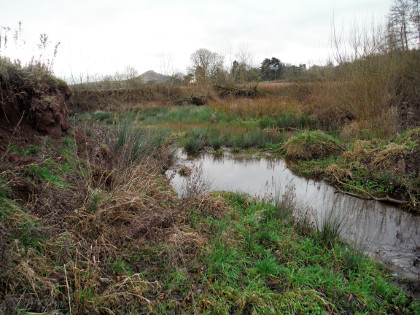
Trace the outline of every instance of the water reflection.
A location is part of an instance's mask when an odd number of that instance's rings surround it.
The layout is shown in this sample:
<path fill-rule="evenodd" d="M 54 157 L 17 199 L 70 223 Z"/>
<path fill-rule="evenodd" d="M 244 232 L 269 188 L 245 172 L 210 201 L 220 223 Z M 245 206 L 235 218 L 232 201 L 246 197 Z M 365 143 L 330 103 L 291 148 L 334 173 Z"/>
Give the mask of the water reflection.
<path fill-rule="evenodd" d="M 418 278 L 420 274 L 420 242 L 419 229 L 420 217 L 412 215 L 402 211 L 397 208 L 380 202 L 363 200 L 339 193 L 332 187 L 323 182 L 304 178 L 294 175 L 287 167 L 286 163 L 282 159 L 246 158 L 236 158 L 203 154 L 192 160 L 186 160 L 186 156 L 182 156 L 183 164 L 191 166 L 200 165 L 201 178 L 212 184 L 210 190 L 221 190 L 237 192 L 244 192 L 259 197 L 272 197 L 281 196 L 287 191 L 292 194 L 298 211 L 311 214 L 313 222 L 322 222 L 326 216 L 342 220 L 344 237 L 355 244 L 373 257 L 381 261 L 390 267 L 401 276 Z M 172 185 L 181 196 L 184 192 L 185 179 L 172 170 Z"/>

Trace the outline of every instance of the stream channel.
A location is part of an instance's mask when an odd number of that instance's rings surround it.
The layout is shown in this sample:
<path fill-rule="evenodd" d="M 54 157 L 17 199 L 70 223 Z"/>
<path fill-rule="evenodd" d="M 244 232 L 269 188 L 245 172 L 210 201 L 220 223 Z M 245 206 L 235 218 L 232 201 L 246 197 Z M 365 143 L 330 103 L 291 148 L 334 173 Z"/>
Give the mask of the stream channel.
<path fill-rule="evenodd" d="M 205 153 L 197 156 L 192 159 L 188 159 L 186 154 L 180 153 L 177 165 L 167 173 L 173 187 L 180 196 L 185 194 L 188 185 L 194 182 L 194 186 L 201 185 L 209 191 L 226 191 L 246 193 L 259 198 L 281 198 L 287 191 L 289 198 L 293 198 L 297 215 L 304 213 L 308 215 L 313 224 L 320 224 L 325 217 L 334 218 L 342 222 L 341 231 L 342 237 L 375 259 L 383 263 L 393 271 L 395 276 L 406 277 L 419 280 L 420 276 L 420 216 L 415 216 L 389 204 L 370 200 L 364 200 L 337 192 L 335 188 L 321 181 L 296 176 L 287 167 L 285 161 L 275 158 L 238 158 L 228 154 L 220 156 Z M 193 171 L 189 177 L 182 176 L 177 172 L 181 166 L 188 166 Z"/>

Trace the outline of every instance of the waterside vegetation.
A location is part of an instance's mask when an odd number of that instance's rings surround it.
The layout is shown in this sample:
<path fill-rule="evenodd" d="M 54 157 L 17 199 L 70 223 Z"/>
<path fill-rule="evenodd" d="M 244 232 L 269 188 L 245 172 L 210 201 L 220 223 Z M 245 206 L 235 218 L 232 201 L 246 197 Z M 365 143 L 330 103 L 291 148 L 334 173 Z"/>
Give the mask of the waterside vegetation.
<path fill-rule="evenodd" d="M 223 57 L 203 48 L 193 54 L 189 74 L 184 77 L 173 76 L 163 83 L 146 82 L 130 77 L 69 85 L 53 76 L 51 64 L 33 61 L 27 66 L 0 55 L 0 313 L 11 314 L 173 313 L 236 314 L 269 313 L 292 314 L 380 313 L 417 314 L 420 310 L 418 279 L 395 279 L 388 270 L 340 238 L 342 222 L 328 217 L 314 226 L 296 205 L 291 194 L 286 194 L 277 200 L 257 200 L 247 195 L 225 192 L 206 193 L 199 178 L 192 178 L 190 168 L 180 168 L 180 174 L 191 179 L 186 196 L 178 198 L 165 174 L 176 159 L 176 151 L 180 146 L 190 153 L 204 151 L 279 156 L 286 159 L 290 168 L 301 175 L 325 179 L 342 193 L 396 203 L 405 210 L 420 214 L 420 54 L 418 49 L 399 32 L 397 15 L 391 15 L 393 23 L 384 37 L 356 37 L 362 46 L 348 56 L 339 39 L 335 37 L 337 63 L 313 67 L 285 65 L 278 58 L 265 59 L 259 67 L 252 67 L 243 60 L 232 64 L 230 72 L 223 68 Z M 409 284 L 405 291 L 396 286 L 396 282 Z M 202 67 L 200 56 L 212 63 Z"/>

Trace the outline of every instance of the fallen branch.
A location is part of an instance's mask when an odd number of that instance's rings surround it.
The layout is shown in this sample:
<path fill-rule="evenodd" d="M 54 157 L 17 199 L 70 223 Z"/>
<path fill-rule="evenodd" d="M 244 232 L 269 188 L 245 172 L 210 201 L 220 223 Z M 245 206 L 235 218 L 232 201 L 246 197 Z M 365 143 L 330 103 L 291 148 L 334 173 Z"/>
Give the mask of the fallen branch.
<path fill-rule="evenodd" d="M 406 201 L 403 201 L 391 198 L 387 196 L 385 197 L 379 198 L 375 197 L 366 191 L 360 188 L 350 184 L 345 183 L 339 180 L 336 175 L 333 175 L 338 183 L 342 185 L 348 186 L 365 194 L 369 196 L 367 197 L 361 196 L 353 193 L 344 191 L 339 189 L 337 189 L 335 193 L 341 193 L 349 195 L 361 199 L 368 200 L 372 200 L 391 203 L 394 204 L 401 205 L 406 203 Z"/>

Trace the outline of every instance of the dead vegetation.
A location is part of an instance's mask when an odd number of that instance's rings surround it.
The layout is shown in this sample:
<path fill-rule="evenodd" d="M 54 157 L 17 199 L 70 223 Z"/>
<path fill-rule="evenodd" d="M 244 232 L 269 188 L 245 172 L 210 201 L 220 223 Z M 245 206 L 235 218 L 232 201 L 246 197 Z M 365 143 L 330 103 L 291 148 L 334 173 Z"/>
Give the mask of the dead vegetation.
<path fill-rule="evenodd" d="M 99 110 L 116 111 L 130 110 L 156 106 L 183 105 L 188 105 L 192 104 L 200 106 L 206 104 L 211 97 L 207 91 L 197 86 L 181 86 L 177 84 L 167 83 L 143 83 L 139 82 L 132 86 L 128 87 L 124 86 L 119 88 L 107 88 L 102 86 L 101 82 L 81 84 L 71 86 L 73 96 L 68 103 L 70 114 Z"/>
<path fill-rule="evenodd" d="M 38 165 L 40 170 L 45 162 L 53 159 L 57 163 L 51 167 L 69 167 L 68 162 L 75 163 L 73 171 L 79 176 L 59 176 L 66 184 L 60 188 L 54 188 L 54 178 L 35 175 L 32 180 L 39 189 L 29 192 L 29 200 L 12 201 L 14 191 L 4 192 L 6 196 L 1 198 L 7 203 L 1 209 L 3 217 L 11 218 L 3 222 L 0 241 L 3 260 L 0 276 L 1 293 L 0 306 L 3 313 L 12 313 L 19 309 L 34 312 L 47 312 L 63 310 L 74 313 L 129 312 L 135 309 L 152 310 L 166 300 L 174 300 L 161 280 L 163 274 L 175 269 L 190 278 L 189 266 L 197 263 L 202 248 L 206 243 L 206 237 L 190 229 L 190 208 L 195 207 L 200 214 L 212 216 L 225 212 L 228 207 L 221 198 L 201 195 L 181 200 L 176 197 L 162 173 L 162 159 L 142 158 L 130 163 L 130 156 L 118 156 L 112 151 L 108 153 L 111 163 L 94 164 L 94 149 L 78 150 L 78 144 L 70 152 L 62 150 L 66 138 L 57 140 L 51 147 L 40 148 L 44 155 L 35 156 L 32 164 L 18 167 L 12 164 L 2 165 L 1 178 L 6 181 L 2 187 L 10 187 L 10 183 L 24 178 L 26 170 L 33 165 Z M 94 148 L 98 145 L 91 139 L 85 138 Z M 102 175 L 94 179 L 98 169 L 103 169 Z M 155 276 L 145 278 L 144 270 Z M 177 307 L 183 307 L 183 296 Z M 150 258 L 138 259 L 138 254 Z"/>
<path fill-rule="evenodd" d="M 0 312 L 7 314 L 18 312 L 67 312 L 79 314 L 96 313 L 127 313 L 136 309 L 153 310 L 165 300 L 175 301 L 174 308 L 185 308 L 184 295 L 178 301 L 171 296 L 170 291 L 160 280 L 174 270 L 190 277 L 190 266 L 196 263 L 206 240 L 204 236 L 191 230 L 188 208 L 195 205 L 204 216 L 222 212 L 228 207 L 222 200 L 203 195 L 181 200 L 176 197 L 163 173 L 171 159 L 167 141 L 158 134 L 137 131 L 126 126 L 121 129 L 95 128 L 95 140 L 67 125 L 66 100 L 70 94 L 66 85 L 41 72 L 42 85 L 34 85 L 32 79 L 33 73 L 26 73 L 17 66 L 7 63 L 8 77 L 2 76 L 1 87 L 2 104 L 1 113 L 2 125 L 0 139 L 0 222 L 1 226 L 0 239 Z M 58 119 L 43 126 L 44 116 Z M 146 259 L 138 259 L 138 255 L 145 255 Z M 49 103 L 41 106 L 40 99 Z M 143 276 L 146 269 L 150 276 Z M 55 101 L 47 102 L 47 96 Z"/>

